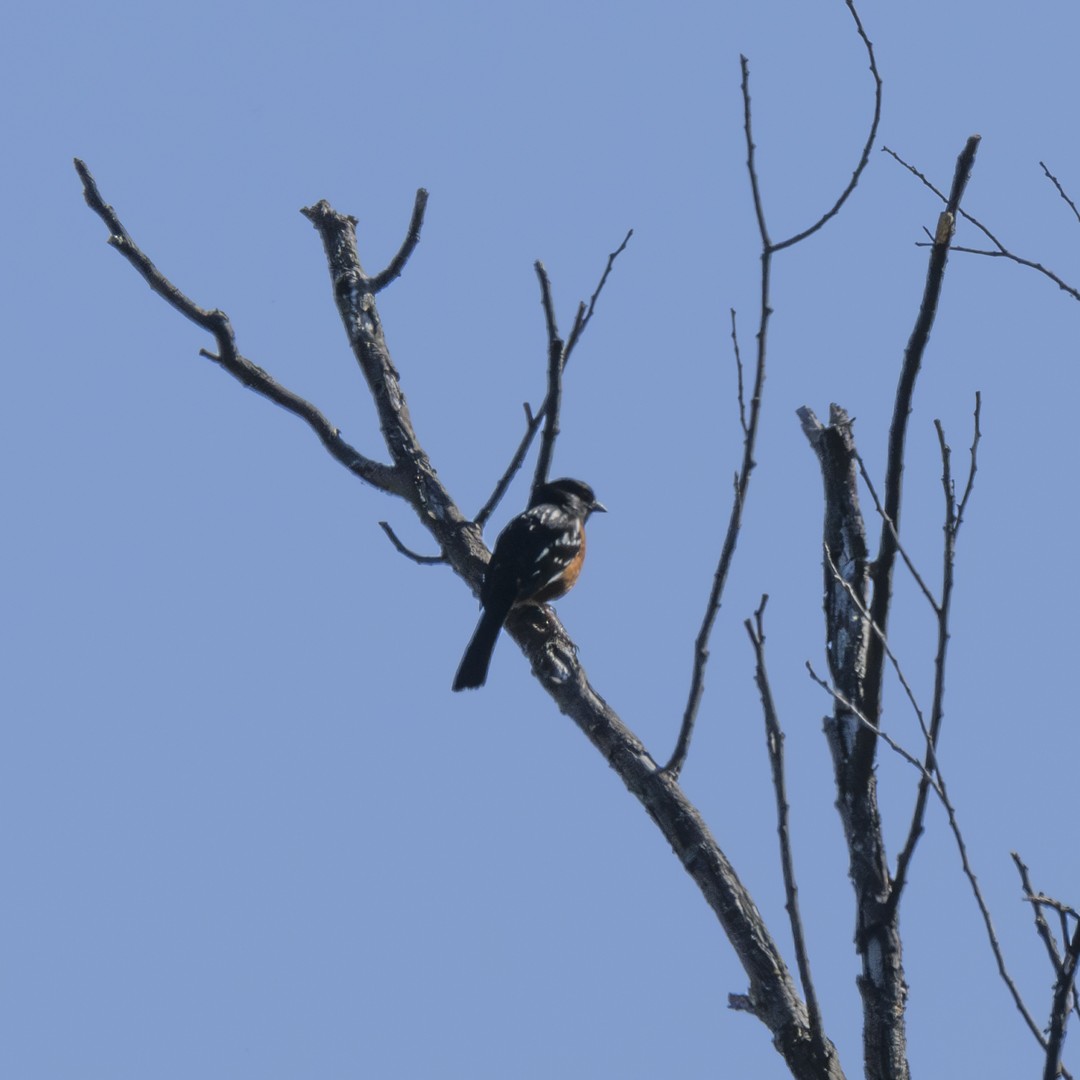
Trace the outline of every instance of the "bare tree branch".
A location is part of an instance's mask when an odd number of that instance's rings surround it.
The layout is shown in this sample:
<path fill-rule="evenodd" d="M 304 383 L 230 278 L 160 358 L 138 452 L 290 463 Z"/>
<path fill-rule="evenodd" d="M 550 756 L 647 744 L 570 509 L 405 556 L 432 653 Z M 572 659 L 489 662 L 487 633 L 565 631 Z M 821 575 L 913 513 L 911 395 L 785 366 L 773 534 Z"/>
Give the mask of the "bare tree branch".
<path fill-rule="evenodd" d="M 856 705 L 826 680 L 819 676 L 810 661 L 806 661 L 805 666 L 811 679 L 829 694 L 836 704 L 854 717 L 863 728 L 872 732 L 883 741 L 900 757 L 919 771 L 920 775 L 925 775 L 936 791 L 936 782 L 932 776 L 926 773 L 925 766 L 914 754 L 907 750 L 884 730 L 866 717 Z"/>
<path fill-rule="evenodd" d="M 820 1008 L 812 979 L 803 925 L 798 903 L 798 889 L 796 884 L 788 821 L 789 805 L 787 799 L 784 760 L 784 737 L 777 714 L 765 663 L 764 611 L 768 598 L 765 594 L 752 619 L 746 619 L 744 624 L 755 653 L 755 676 L 762 702 L 768 751 L 777 806 L 777 830 L 779 835 L 781 863 L 786 895 L 786 907 L 789 917 L 800 980 L 806 1000 L 811 1038 L 815 1044 L 817 1054 L 823 1061 L 830 1057 Z"/>
<path fill-rule="evenodd" d="M 503 498 L 514 477 L 520 469 L 537 431 L 543 422 L 544 414 L 534 415 L 528 403 L 523 403 L 526 420 L 526 429 L 510 462 L 488 499 L 474 519 L 477 525 L 482 528 Z"/>
<path fill-rule="evenodd" d="M 1074 299 L 1080 301 L 1080 290 L 1070 285 L 1052 271 L 1038 262 L 1019 256 L 1008 250 L 989 250 L 957 245 L 951 245 L 951 250 L 956 252 L 977 255 L 990 258 L 1002 258 L 1041 273 Z"/>
<path fill-rule="evenodd" d="M 583 304 L 579 306 L 579 314 L 567 340 L 563 361 L 564 368 L 567 361 L 595 313 L 596 305 L 600 295 L 605 286 L 614 266 L 616 260 L 626 248 L 633 235 L 632 227 L 617 248 L 609 254 L 604 270 L 586 308 Z"/>
<path fill-rule="evenodd" d="M 534 415 L 526 402 L 526 430 L 509 464 L 488 499 L 475 518 L 475 523 L 482 528 L 501 501 L 523 463 L 534 438 L 545 419 L 549 405 L 546 398 Z M 619 246 L 609 254 L 605 268 L 587 306 L 580 303 L 572 331 L 562 351 L 562 369 L 564 370 L 573 351 L 592 318 L 600 295 L 611 273 L 617 258 L 626 248 L 633 234 L 631 228 Z M 550 352 L 553 334 L 557 337 L 558 333 L 548 277 L 542 263 L 538 261 L 535 265 L 541 286 L 549 344 L 549 388 L 550 384 Z"/>
<path fill-rule="evenodd" d="M 801 232 L 775 245 L 773 251 L 779 251 L 796 244 L 807 238 L 822 228 L 827 222 L 837 214 L 855 189 L 863 172 L 867 167 L 880 122 L 882 102 L 882 81 L 877 68 L 873 46 L 865 31 L 853 0 L 845 0 L 856 26 L 857 32 L 865 47 L 869 58 L 869 68 L 875 85 L 873 118 L 862 154 L 849 182 L 833 206 L 812 225 Z"/>
<path fill-rule="evenodd" d="M 945 508 L 941 601 L 937 611 L 937 644 L 934 663 L 935 675 L 925 759 L 925 774 L 920 780 L 911 822 L 905 843 L 898 858 L 890 904 L 895 910 L 906 883 L 908 869 L 919 838 L 922 834 L 928 791 L 926 776 L 934 774 L 937 769 L 936 753 L 944 712 L 944 696 L 950 610 L 955 577 L 955 558 L 957 537 L 961 521 L 951 470 L 951 451 L 945 440 L 944 431 L 939 420 L 935 420 L 942 460 L 942 480 Z M 972 491 L 977 460 L 981 399 L 977 394 L 974 421 L 974 435 L 971 450 L 971 466 L 963 499 L 965 505 Z"/>
<path fill-rule="evenodd" d="M 557 685 L 540 677 L 560 708 L 574 719 L 655 821 L 722 924 L 750 980 L 749 992 L 731 997 L 731 1006 L 749 1011 L 762 1020 L 773 1034 L 773 1042 L 794 1076 L 802 1080 L 843 1080 L 834 1045 L 825 1039 L 826 1062 L 812 1053 L 807 1008 L 799 999 L 786 966 L 755 905 L 697 811 L 669 772 L 659 768 L 643 747 L 585 681 L 580 671 L 565 682 Z M 532 608 L 538 618 L 554 617 L 548 608 Z"/>
<path fill-rule="evenodd" d="M 1029 869 L 1017 852 L 1013 851 L 1011 856 L 1017 868 L 1026 900 L 1031 903 L 1037 934 L 1044 944 L 1051 966 L 1055 973 L 1055 998 L 1052 1008 L 1052 1015 L 1059 1018 L 1062 1040 L 1064 1036 L 1064 1014 L 1058 1011 L 1061 1007 L 1067 1012 L 1069 993 L 1063 1002 L 1058 1000 L 1057 993 L 1061 986 L 1066 962 L 1062 957 L 1042 910 L 1045 905 L 1059 910 L 1058 903 L 1040 893 L 1036 893 L 1030 881 Z M 1033 1027 L 1036 1037 L 1047 1056 L 1047 1067 L 1054 1060 L 1056 1071 L 1048 1075 L 1059 1075 L 1071 1079 L 1071 1074 L 1060 1063 L 1060 1042 L 1055 1052 L 1050 1050 L 1050 1042 L 1037 1027 L 1033 1020 L 1029 1020 L 1029 1027 Z M 1064 912 L 1058 911 L 1063 923 L 1062 928 L 1063 948 L 1070 949 L 1069 933 Z M 1080 1016 L 1080 1006 L 1075 997 L 1075 965 L 1072 980 L 1072 1008 Z M 1070 908 L 1067 913 L 1080 920 L 1080 915 Z M 1077 940 L 1073 935 L 1073 944 Z"/>
<path fill-rule="evenodd" d="M 228 316 L 220 310 L 207 310 L 198 305 L 173 284 L 136 245 L 114 210 L 102 199 L 95 180 L 83 160 L 75 159 L 74 166 L 83 184 L 85 201 L 106 225 L 110 233 L 108 242 L 137 270 L 154 292 L 192 322 L 215 337 L 217 353 L 201 350 L 200 355 L 212 360 L 243 384 L 307 422 L 331 455 L 352 473 L 385 492 L 402 494 L 404 486 L 395 468 L 375 461 L 362 454 L 343 439 L 339 430 L 312 404 L 278 383 L 263 369 L 242 355 L 237 348 L 234 332 Z"/>
<path fill-rule="evenodd" d="M 1045 163 L 1041 161 L 1039 163 L 1046 176 L 1052 183 L 1063 200 L 1069 207 L 1080 223 L 1080 212 L 1075 203 L 1066 192 L 1056 176 L 1051 173 Z"/>
<path fill-rule="evenodd" d="M 950 799 L 941 769 L 937 767 L 933 789 L 946 811 L 948 822 L 959 852 L 962 870 L 967 879 L 984 925 L 988 940 L 999 974 L 1017 1009 L 1029 1030 L 1040 1045 L 1045 1048 L 1046 1042 L 1042 1032 L 1026 1005 L 1014 980 L 1009 973 L 987 902 L 984 897 L 976 875 L 969 859 L 966 842 L 961 831 L 955 809 Z M 1063 1072 L 1063 1076 L 1068 1077 L 1068 1072 Z M 927 775 L 924 767 L 923 776 Z"/>
<path fill-rule="evenodd" d="M 965 210 L 959 208 L 959 215 L 969 222 L 986 236 L 995 247 L 994 251 L 950 244 L 950 250 L 995 258 L 1004 258 L 1017 264 L 1034 270 L 1044 275 L 1075 300 L 1080 301 L 1080 291 L 1067 283 L 1055 273 L 1039 263 L 1019 256 L 1007 249 L 987 227 Z M 891 156 L 901 165 L 909 171 L 944 202 L 948 202 L 947 197 L 932 184 L 924 174 L 908 163 L 889 147 L 882 147 L 883 151 Z"/>
<path fill-rule="evenodd" d="M 318 231 L 323 243 L 339 315 L 345 328 L 350 346 L 372 395 L 384 440 L 395 464 L 411 480 L 406 489 L 417 510 L 422 503 L 430 510 L 436 506 L 443 512 L 449 512 L 450 498 L 435 478 L 435 472 L 421 446 L 413 425 L 397 371 L 391 359 L 375 302 L 372 279 L 364 271 L 357 252 L 356 218 L 336 212 L 325 199 L 300 211 Z"/>
<path fill-rule="evenodd" d="M 973 438 L 969 450 L 969 471 L 963 494 L 958 503 L 955 516 L 954 532 L 958 532 L 963 522 L 968 502 L 973 490 L 975 477 L 978 469 L 977 454 L 979 444 L 981 440 L 981 392 L 976 390 L 973 414 Z"/>
<path fill-rule="evenodd" d="M 1054 1080 L 1061 1072 L 1060 1062 L 1068 1016 L 1074 996 L 1078 961 L 1080 957 L 1080 921 L 1078 921 L 1068 942 L 1055 986 L 1051 1010 L 1044 1076 L 1044 1080 Z"/>
<path fill-rule="evenodd" d="M 736 310 L 730 309 L 732 343 L 737 375 L 737 395 L 739 418 L 744 437 L 748 435 L 748 430 L 744 392 L 744 371 L 738 338 L 736 322 Z"/>
<path fill-rule="evenodd" d="M 378 274 L 371 278 L 370 287 L 372 293 L 377 294 L 400 276 L 419 241 L 429 193 L 421 187 L 416 194 L 412 216 L 406 237 L 401 247 L 388 266 Z"/>
<path fill-rule="evenodd" d="M 561 408 L 562 374 L 565 364 L 564 344 L 558 332 L 549 278 L 542 263 L 537 260 L 535 267 L 540 283 L 543 307 L 545 311 L 548 339 L 547 392 L 543 408 L 544 424 L 532 487 L 533 493 L 548 480 L 555 441 L 559 433 L 559 416 Z M 581 318 L 579 307 L 578 324 Z"/>
<path fill-rule="evenodd" d="M 901 490 L 908 422 L 911 411 L 915 385 L 937 311 L 955 222 L 979 145 L 979 135 L 969 137 L 957 161 L 951 191 L 939 223 L 930 258 L 922 302 L 904 356 L 889 435 L 883 507 L 888 523 L 882 530 L 872 573 L 873 590 L 870 610 L 874 623 L 887 635 L 892 596 L 892 578 L 900 526 Z M 865 713 L 872 718 L 880 716 L 884 670 L 880 639 L 872 636 L 868 647 Z M 865 778 L 869 778 L 874 761 L 874 738 L 869 733 L 861 732 L 856 737 L 855 759 Z"/>
<path fill-rule="evenodd" d="M 1011 856 L 1017 868 L 1026 899 L 1032 902 L 1032 906 L 1037 934 L 1044 943 L 1053 969 L 1058 974 L 1061 969 L 1061 958 L 1051 931 L 1047 923 L 1030 880 L 1029 869 L 1017 852 L 1013 851 Z"/>
<path fill-rule="evenodd" d="M 754 379 L 747 422 L 742 392 L 742 364 L 736 340 L 740 417 L 744 433 L 742 462 L 737 476 L 733 501 L 726 532 L 702 622 L 694 644 L 693 663 L 687 701 L 675 747 L 665 769 L 678 777 L 686 762 L 704 690 L 705 672 L 709 657 L 708 646 L 737 544 L 751 473 L 755 466 L 754 453 L 758 430 L 764 382 L 768 324 L 772 311 L 770 296 L 772 258 L 777 252 L 797 244 L 815 233 L 837 214 L 855 188 L 867 165 L 880 118 L 882 85 L 871 44 L 852 0 L 846 0 L 858 34 L 867 50 L 875 86 L 874 113 L 868 138 L 859 162 L 849 182 L 833 206 L 811 226 L 779 243 L 773 243 L 768 230 L 756 163 L 756 148 L 753 137 L 751 100 L 749 86 L 749 62 L 746 56 L 740 56 L 745 142 L 747 150 L 747 168 L 753 205 L 761 243 L 760 309 Z"/>
<path fill-rule="evenodd" d="M 400 553 L 419 565 L 441 565 L 448 561 L 444 555 L 432 556 L 425 556 L 413 551 L 403 544 L 387 521 L 379 521 L 378 523 L 396 550 Z"/>
<path fill-rule="evenodd" d="M 689 693 L 676 745 L 666 767 L 673 776 L 678 776 L 686 761 L 704 689 L 705 670 L 709 656 L 708 645 L 720 606 L 724 587 L 737 544 L 750 475 L 755 465 L 754 452 L 760 414 L 764 380 L 768 320 L 772 312 L 769 299 L 772 256 L 772 246 L 768 235 L 755 160 L 755 146 L 752 133 L 752 114 L 749 87 L 749 64 L 746 56 L 740 56 L 748 173 L 762 247 L 760 291 L 760 311 L 754 384 L 751 396 L 749 422 L 745 422 L 744 406 L 740 395 L 740 412 L 744 433 L 742 462 L 735 481 L 735 492 L 726 532 L 702 623 L 695 641 L 694 656 Z M 741 389 L 741 357 L 738 362 Z"/>
<path fill-rule="evenodd" d="M 824 559 L 837 585 L 844 590 L 867 622 L 872 632 L 881 637 L 885 654 L 891 663 L 895 674 L 911 705 L 917 719 L 925 740 L 929 741 L 929 730 L 926 724 L 923 711 L 919 705 L 911 686 L 898 659 L 892 651 L 887 640 L 879 627 L 874 624 L 867 609 L 851 584 L 844 579 L 832 559 L 831 553 L 825 548 Z M 872 730 L 878 730 L 872 725 Z"/>
<path fill-rule="evenodd" d="M 896 548 L 913 579 L 919 587 L 935 614 L 941 609 L 938 601 L 902 545 L 899 535 L 894 524 L 886 513 L 861 455 L 856 450 L 856 458 L 862 478 L 870 494 L 876 509 L 885 527 L 891 532 Z"/>
<path fill-rule="evenodd" d="M 541 295 L 541 303 L 545 318 L 545 323 L 548 341 L 559 337 L 556 315 L 554 309 L 554 303 L 549 278 L 542 260 L 535 260 L 534 269 L 540 285 Z"/>
<path fill-rule="evenodd" d="M 752 115 L 749 88 L 749 62 L 743 55 L 741 61 L 747 167 L 762 247 L 760 293 L 760 314 L 754 384 L 751 396 L 749 422 L 744 424 L 743 457 L 735 483 L 735 492 L 726 532 L 702 622 L 694 646 L 694 659 L 687 702 L 675 747 L 665 769 L 677 777 L 685 764 L 704 691 L 706 668 L 709 656 L 708 646 L 737 544 L 750 475 L 755 465 L 754 452 L 759 421 L 765 372 L 766 344 L 768 321 L 772 311 L 769 300 L 772 256 L 772 244 L 768 236 L 755 161 L 755 146 L 752 133 Z M 744 413 L 740 400 L 740 414 Z"/>
<path fill-rule="evenodd" d="M 1063 934 L 1066 940 L 1069 932 L 1068 919 L 1080 919 L 1080 913 L 1073 907 L 1041 892 L 1025 898 L 1031 903 L 1039 907 L 1045 907 L 1054 911 L 1058 914 Z"/>

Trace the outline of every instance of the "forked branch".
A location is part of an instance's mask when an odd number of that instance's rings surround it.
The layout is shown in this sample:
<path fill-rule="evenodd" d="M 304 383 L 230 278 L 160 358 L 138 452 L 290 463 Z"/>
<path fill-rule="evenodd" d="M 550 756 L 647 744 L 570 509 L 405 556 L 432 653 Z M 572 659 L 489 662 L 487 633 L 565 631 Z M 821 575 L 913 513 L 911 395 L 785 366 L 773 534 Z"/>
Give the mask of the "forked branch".
<path fill-rule="evenodd" d="M 973 254 L 993 258 L 1002 258 L 1040 273 L 1075 300 L 1080 301 L 1080 290 L 1068 283 L 1053 271 L 1036 261 L 1017 255 L 1003 244 L 985 225 L 966 210 L 959 208 L 959 215 L 984 234 L 994 247 L 990 250 L 951 244 L 950 249 L 957 252 Z M 888 146 L 881 149 L 916 177 L 943 202 L 948 203 L 949 197 L 942 192 L 919 170 L 907 162 Z M 1044 165 L 1044 170 L 1058 188 L 1060 194 L 1075 212 L 1075 206 Z"/>
<path fill-rule="evenodd" d="M 550 406 L 553 377 L 557 377 L 561 395 L 561 376 L 574 349 L 594 315 L 597 303 L 612 271 L 616 260 L 626 248 L 633 234 L 631 228 L 618 247 L 610 253 L 598 283 L 587 306 L 584 302 L 579 304 L 572 330 L 564 346 L 559 342 L 561 362 L 556 376 L 552 365 L 553 349 L 559 336 L 550 285 L 546 270 L 540 260 L 534 265 L 541 285 L 541 300 L 545 315 L 548 343 L 548 387 L 547 394 L 539 409 L 534 412 L 528 404 L 524 405 L 526 428 L 521 440 L 502 476 L 474 520 L 482 528 L 501 501 L 524 461 L 536 435 L 546 421 Z M 551 453 L 550 449 L 542 475 L 547 476 Z M 538 482 L 534 477 L 534 488 Z M 539 467 L 535 476 L 540 475 Z"/>
<path fill-rule="evenodd" d="M 264 370 L 239 352 L 231 322 L 223 311 L 201 307 L 170 281 L 134 242 L 115 211 L 101 196 L 96 182 L 85 163 L 76 157 L 74 166 L 83 184 L 85 202 L 100 217 L 109 231 L 109 244 L 135 268 L 154 292 L 192 322 L 214 336 L 217 352 L 202 350 L 200 355 L 212 360 L 244 385 L 302 419 L 309 425 L 332 456 L 353 474 L 385 492 L 403 494 L 404 487 L 395 467 L 372 460 L 346 442 L 337 428 L 314 405 L 280 384 Z"/>
<path fill-rule="evenodd" d="M 665 770 L 678 777 L 686 762 L 705 687 L 705 672 L 709 657 L 709 643 L 736 548 L 752 472 L 756 463 L 754 457 L 762 404 L 769 319 L 773 312 L 770 294 L 773 255 L 807 239 L 822 228 L 838 213 L 855 189 L 867 165 L 880 120 L 882 85 L 872 45 L 864 29 L 853 0 L 845 0 L 869 59 L 869 67 L 874 83 L 874 108 L 866 143 L 852 176 L 832 207 L 807 228 L 776 244 L 770 238 L 756 161 L 749 79 L 749 60 L 740 56 L 744 127 L 748 177 L 761 245 L 760 298 L 756 356 L 748 414 L 743 399 L 743 367 L 732 315 L 732 331 L 737 369 L 740 420 L 744 434 L 742 460 L 735 479 L 732 507 L 702 622 L 695 640 L 689 691 L 676 744 Z"/>

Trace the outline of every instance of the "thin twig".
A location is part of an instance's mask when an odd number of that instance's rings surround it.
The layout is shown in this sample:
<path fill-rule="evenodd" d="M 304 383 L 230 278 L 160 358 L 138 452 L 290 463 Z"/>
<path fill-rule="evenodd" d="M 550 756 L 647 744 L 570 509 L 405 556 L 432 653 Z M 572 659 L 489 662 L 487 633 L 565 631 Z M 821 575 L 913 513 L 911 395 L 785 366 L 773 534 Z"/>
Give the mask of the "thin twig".
<path fill-rule="evenodd" d="M 986 226 L 967 211 L 958 208 L 958 214 L 980 231 L 989 239 L 996 249 L 992 251 L 957 245 L 951 245 L 949 250 L 995 258 L 1003 258 L 1041 273 L 1074 299 L 1080 302 L 1080 290 L 1068 284 L 1052 271 L 1038 263 L 1015 254 L 1005 247 Z M 943 201 L 948 202 L 947 197 L 921 172 L 902 158 L 889 147 L 882 147 L 883 152 L 889 155 L 920 180 L 923 184 Z"/>
<path fill-rule="evenodd" d="M 587 308 L 584 301 L 579 301 L 571 330 L 570 337 L 572 339 L 578 338 L 583 331 L 585 323 Z M 565 367 L 565 348 L 562 353 Z"/>
<path fill-rule="evenodd" d="M 895 673 L 916 715 L 924 739 L 929 740 L 929 733 L 922 710 L 918 703 L 913 690 L 887 640 L 881 630 L 873 621 L 868 610 L 850 583 L 843 578 L 835 564 L 827 545 L 823 545 L 825 560 L 835 581 L 842 587 L 875 634 L 881 637 L 884 650 L 892 665 Z"/>
<path fill-rule="evenodd" d="M 400 276 L 419 242 L 429 193 L 423 188 L 419 188 L 416 194 L 413 211 L 406 237 L 399 250 L 385 269 L 370 279 L 368 285 L 373 295 L 378 293 Z"/>
<path fill-rule="evenodd" d="M 796 244 L 807 238 L 820 229 L 837 214 L 855 189 L 863 172 L 867 167 L 881 118 L 882 98 L 882 80 L 877 69 L 873 46 L 868 37 L 852 0 L 845 1 L 855 23 L 857 32 L 866 49 L 869 60 L 869 68 L 875 84 L 874 107 L 872 122 L 862 154 L 849 182 L 833 206 L 817 221 L 807 229 L 775 245 L 773 251 L 779 251 Z"/>
<path fill-rule="evenodd" d="M 1039 906 L 1049 908 L 1058 914 L 1063 934 L 1068 935 L 1068 919 L 1080 919 L 1080 913 L 1073 907 L 1041 892 L 1024 898 L 1029 902 Z"/>
<path fill-rule="evenodd" d="M 550 281 L 542 260 L 535 260 L 534 269 L 540 284 L 541 294 L 541 302 L 545 318 L 545 323 L 548 340 L 558 337 L 558 329 Z"/>
<path fill-rule="evenodd" d="M 1047 178 L 1051 181 L 1061 197 L 1066 203 L 1072 211 L 1077 220 L 1080 221 L 1080 211 L 1075 203 L 1066 192 L 1056 176 L 1051 173 L 1045 163 L 1041 161 L 1039 163 Z"/>
<path fill-rule="evenodd" d="M 737 332 L 736 319 L 736 312 L 733 307 L 730 311 L 731 323 L 731 335 L 737 374 L 737 396 L 740 424 L 745 438 L 748 433 L 744 392 L 744 372 Z"/>
<path fill-rule="evenodd" d="M 938 768 L 934 790 L 946 811 L 948 822 L 959 851 L 962 869 L 967 878 L 984 924 L 989 944 L 1001 978 L 1027 1026 L 1041 1046 L 1045 1046 L 1045 1040 L 1039 1026 L 1027 1007 L 1014 980 L 1009 973 L 988 906 L 969 860 L 965 841 L 959 825 L 955 809 L 948 796 L 944 778 Z"/>
<path fill-rule="evenodd" d="M 566 362 L 593 316 L 598 299 L 612 271 L 615 261 L 626 248 L 633 235 L 632 227 L 617 248 L 609 254 L 605 268 L 585 310 L 579 309 L 579 317 L 575 320 L 575 324 L 567 340 L 563 362 L 565 367 Z"/>
<path fill-rule="evenodd" d="M 474 519 L 476 524 L 483 528 L 489 518 L 501 501 L 524 460 L 534 437 L 544 418 L 543 413 L 535 416 L 526 401 L 524 408 L 526 419 L 526 429 L 508 467 L 504 472 L 490 496 Z"/>
<path fill-rule="evenodd" d="M 977 469 L 977 453 L 979 444 L 981 440 L 981 392 L 976 390 L 973 414 L 973 439 L 969 450 L 970 460 L 969 470 L 964 492 L 957 506 L 954 532 L 958 532 L 962 524 L 967 505 L 972 492 Z"/>
<path fill-rule="evenodd" d="M 844 708 L 850 711 L 863 726 L 885 741 L 889 747 L 918 771 L 921 777 L 938 797 L 946 811 L 951 831 L 957 844 L 963 871 L 968 880 L 987 932 L 989 943 L 1001 977 L 1029 1029 L 1045 1049 L 1046 1041 L 1021 996 L 1015 982 L 1009 974 L 988 907 L 968 858 L 966 846 L 954 809 L 948 796 L 940 769 L 935 777 L 930 774 L 923 763 L 893 740 L 833 687 L 817 675 L 808 661 L 806 666 L 811 678 Z"/>
<path fill-rule="evenodd" d="M 749 61 L 745 55 L 740 55 L 741 77 L 741 90 L 743 102 L 744 133 L 747 152 L 747 165 L 753 205 L 763 249 L 763 257 L 772 254 L 773 247 L 768 234 L 756 165 L 756 149 L 752 133 L 752 109 L 749 88 Z"/>
<path fill-rule="evenodd" d="M 927 778 L 932 785 L 936 784 L 934 778 L 926 773 L 922 762 L 914 755 L 897 742 L 869 718 L 839 690 L 817 674 L 810 661 L 806 661 L 805 666 L 812 680 L 825 690 L 833 700 L 856 719 L 861 727 L 883 740 L 890 748 Z"/>
<path fill-rule="evenodd" d="M 744 624 L 755 653 L 755 676 L 762 702 L 768 752 L 777 807 L 777 827 L 787 906 L 798 970 L 804 993 L 809 1017 L 811 1038 L 815 1041 L 819 1058 L 825 1053 L 824 1025 L 811 974 L 804 929 L 799 908 L 788 820 L 789 806 L 787 799 L 784 760 L 784 736 L 778 717 L 765 664 L 765 638 L 763 618 L 768 596 L 764 594 L 752 620 L 746 619 Z"/>
<path fill-rule="evenodd" d="M 388 522 L 379 520 L 379 524 L 397 551 L 416 563 L 422 565 L 441 565 L 447 562 L 445 555 L 431 556 L 422 555 L 411 550 L 400 540 Z"/>
<path fill-rule="evenodd" d="M 558 332 L 549 278 L 541 262 L 537 261 L 535 265 L 541 288 L 542 301 L 546 317 L 548 341 L 547 388 L 544 406 L 544 424 L 532 487 L 533 494 L 548 480 L 555 442 L 559 433 L 559 419 L 561 407 L 562 375 L 565 364 L 564 343 Z"/>
<path fill-rule="evenodd" d="M 1080 301 L 1080 290 L 1070 285 L 1052 271 L 1038 262 L 1019 256 L 1008 250 L 988 250 L 959 245 L 951 245 L 950 250 L 960 253 L 977 255 L 989 258 L 1002 258 L 1021 266 L 1035 270 L 1050 280 L 1075 300 Z M 922 243 L 915 246 L 928 246 Z"/>
<path fill-rule="evenodd" d="M 891 533 L 899 553 L 913 579 L 919 587 L 935 614 L 939 611 L 939 603 L 910 558 L 901 542 L 895 526 L 886 513 L 861 455 L 856 451 L 855 456 L 862 478 L 870 494 L 876 509 L 884 525 Z"/>

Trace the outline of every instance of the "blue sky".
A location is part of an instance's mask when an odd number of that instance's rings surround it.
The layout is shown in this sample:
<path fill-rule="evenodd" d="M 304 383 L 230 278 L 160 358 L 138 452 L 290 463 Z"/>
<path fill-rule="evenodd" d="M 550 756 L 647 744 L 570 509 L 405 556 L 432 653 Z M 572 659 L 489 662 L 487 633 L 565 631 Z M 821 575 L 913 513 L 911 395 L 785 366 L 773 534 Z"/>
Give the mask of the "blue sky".
<path fill-rule="evenodd" d="M 725 1006 L 746 981 L 715 920 L 647 817 L 502 641 L 484 692 L 452 696 L 448 685 L 477 613 L 471 595 L 445 568 L 418 568 L 394 553 L 376 523 L 386 517 L 417 548 L 428 544 L 406 509 L 348 477 L 298 421 L 249 393 L 196 353 L 212 343 L 146 290 L 84 205 L 70 158 L 82 156 L 138 243 L 196 301 L 229 312 L 244 353 L 325 411 L 359 449 L 381 458 L 376 422 L 335 314 L 318 237 L 297 209 L 324 197 L 359 220 L 361 258 L 377 271 L 399 246 L 418 185 L 432 192 L 422 244 L 379 308 L 419 433 L 449 489 L 468 512 L 481 506 L 521 433 L 521 403 L 542 398 L 545 344 L 532 260 L 546 261 L 565 328 L 628 227 L 636 230 L 568 373 L 555 472 L 586 477 L 612 512 L 594 524 L 583 582 L 559 607 L 594 684 L 661 760 L 673 745 L 740 446 L 727 311 L 737 308 L 747 353 L 756 319 L 758 249 L 744 165 L 738 55 L 749 55 L 764 199 L 775 238 L 804 228 L 832 202 L 856 163 L 872 105 L 865 58 L 842 2 L 724 4 L 127 4 L 43 4 L 10 13 L 0 55 L 4 110 L 8 380 L 0 425 L 8 510 L 3 630 L 4 742 L 0 771 L 4 897 L 0 1072 L 18 1078 L 786 1076 L 762 1026 Z M 980 473 L 960 545 L 942 763 L 1009 961 L 1036 1017 L 1047 1015 L 1051 977 L 1008 855 L 1019 849 L 1044 891 L 1080 904 L 1074 824 L 1077 730 L 1073 676 L 1080 569 L 1068 550 L 1074 529 L 1077 304 L 1035 274 L 997 260 L 953 256 L 911 424 L 904 540 L 926 576 L 939 580 L 942 512 L 935 416 L 963 462 L 976 389 L 984 396 Z M 699 733 L 683 780 L 790 956 L 761 720 L 743 622 L 766 591 L 769 665 L 786 737 L 800 892 L 825 1019 L 851 1077 L 861 1071 L 852 905 L 821 720 L 830 703 L 802 666 L 822 661 L 819 473 L 794 416 L 798 405 L 847 407 L 868 465 L 880 477 L 895 379 L 925 277 L 925 251 L 914 246 L 940 209 L 928 191 L 877 150 L 856 196 L 828 229 L 776 259 L 765 414 L 745 530 L 717 628 Z M 945 185 L 967 135 L 984 136 L 966 205 L 1016 251 L 1080 282 L 1080 227 L 1040 172 L 1040 159 L 1080 198 L 1080 156 L 1074 135 L 1076 8 L 1044 2 L 990 14 L 982 4 L 914 2 L 862 11 L 885 82 L 882 142 Z M 997 976 L 940 810 L 932 806 L 903 909 L 911 1060 L 918 1075 L 1035 1076 L 1039 1059 Z M 932 680 L 933 621 L 903 577 L 892 641 L 925 704 Z M 907 825 L 916 777 L 886 752 L 878 767 L 891 854 Z M 917 747 L 916 722 L 893 687 L 885 723 L 899 741 Z M 658 562 L 658 533 L 678 535 L 674 561 Z M 495 526 L 524 501 L 518 482 Z M 642 500 L 662 515 L 642 529 Z"/>

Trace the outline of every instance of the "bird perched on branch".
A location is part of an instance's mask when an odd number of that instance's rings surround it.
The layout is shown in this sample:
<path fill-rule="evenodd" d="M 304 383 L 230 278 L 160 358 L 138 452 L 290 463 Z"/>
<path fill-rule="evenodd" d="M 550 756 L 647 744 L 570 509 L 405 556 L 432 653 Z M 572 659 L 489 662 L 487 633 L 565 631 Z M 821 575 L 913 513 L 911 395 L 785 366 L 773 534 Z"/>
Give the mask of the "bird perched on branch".
<path fill-rule="evenodd" d="M 483 613 L 462 659 L 453 683 L 453 691 L 482 686 L 486 679 L 492 653 L 500 631 L 512 608 L 517 604 L 546 602 L 562 596 L 570 590 L 578 579 L 585 556 L 585 523 L 592 513 L 606 511 L 589 485 L 574 479 L 563 478 L 551 481 L 537 488 L 527 509 L 509 522 L 497 538 L 480 593 Z"/>

